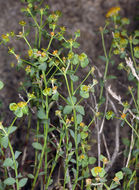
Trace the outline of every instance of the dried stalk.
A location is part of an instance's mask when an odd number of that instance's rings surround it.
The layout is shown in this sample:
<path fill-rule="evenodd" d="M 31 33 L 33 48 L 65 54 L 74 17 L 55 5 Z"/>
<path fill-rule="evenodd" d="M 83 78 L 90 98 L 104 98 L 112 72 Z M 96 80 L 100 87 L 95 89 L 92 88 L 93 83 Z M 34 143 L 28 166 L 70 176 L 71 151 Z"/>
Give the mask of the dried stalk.
<path fill-rule="evenodd" d="M 112 167 L 115 161 L 118 156 L 119 150 L 119 135 L 120 137 L 119 131 L 120 125 L 120 121 L 119 119 L 116 123 L 115 132 L 115 146 L 114 151 L 109 164 L 107 166 L 105 170 L 108 172 L 111 167 Z M 109 101 L 115 113 L 118 114 L 116 107 L 112 100 L 109 98 Z"/>
<path fill-rule="evenodd" d="M 131 140 L 129 141 L 131 142 L 130 145 L 128 157 L 126 164 L 125 168 L 126 167 L 128 167 L 129 162 L 131 158 L 131 156 L 132 150 L 134 146 L 134 133 L 132 128 Z M 132 122 L 133 124 L 133 120 L 132 118 Z"/>
<path fill-rule="evenodd" d="M 102 135 L 104 144 L 106 151 L 109 162 L 111 159 L 110 153 L 107 145 L 106 139 L 104 133 Z"/>

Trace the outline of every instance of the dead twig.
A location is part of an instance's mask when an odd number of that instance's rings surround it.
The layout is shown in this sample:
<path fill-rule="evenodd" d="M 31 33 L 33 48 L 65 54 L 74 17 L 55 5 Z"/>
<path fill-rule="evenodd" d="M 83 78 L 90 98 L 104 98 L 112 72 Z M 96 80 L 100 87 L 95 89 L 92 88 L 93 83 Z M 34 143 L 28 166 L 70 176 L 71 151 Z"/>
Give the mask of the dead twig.
<path fill-rule="evenodd" d="M 118 156 L 120 143 L 119 144 L 119 139 L 120 133 L 119 135 L 120 122 L 122 121 L 118 120 L 117 120 L 115 128 L 115 146 L 114 151 L 109 164 L 107 166 L 105 170 L 108 172 L 109 170 L 113 165 L 115 161 Z M 115 113 L 118 114 L 116 107 L 113 101 L 109 98 L 109 101 Z"/>

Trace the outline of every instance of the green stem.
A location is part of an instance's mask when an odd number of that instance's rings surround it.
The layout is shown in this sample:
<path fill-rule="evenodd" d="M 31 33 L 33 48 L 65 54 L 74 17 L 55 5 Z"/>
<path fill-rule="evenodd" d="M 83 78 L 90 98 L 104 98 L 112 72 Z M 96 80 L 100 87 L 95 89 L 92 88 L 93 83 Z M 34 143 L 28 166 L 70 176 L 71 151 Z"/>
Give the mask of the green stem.
<path fill-rule="evenodd" d="M 69 146 L 68 148 L 69 144 L 69 136 L 67 126 L 65 126 L 66 140 L 66 152 L 65 165 L 65 169 L 64 173 L 65 171 L 64 178 L 64 190 L 65 188 L 66 183 L 67 179 L 66 181 L 67 175 L 68 164 L 69 160 L 68 162 L 68 158 Z"/>
<path fill-rule="evenodd" d="M 130 124 L 126 118 L 124 118 L 125 121 L 133 131 L 134 131 L 138 138 L 139 140 L 139 135 L 132 125 Z"/>
<path fill-rule="evenodd" d="M 71 94 L 73 97 L 74 90 L 73 81 L 71 79 Z M 73 65 L 71 63 L 71 71 L 73 71 Z"/>
<path fill-rule="evenodd" d="M 29 8 L 28 11 L 35 23 L 38 28 L 39 30 L 40 28 L 40 27 L 38 23 L 32 14 Z"/>
<path fill-rule="evenodd" d="M 69 86 L 68 80 L 66 74 L 67 73 L 64 73 L 64 77 L 65 77 L 66 84 L 68 91 L 70 99 L 72 104 L 74 105 L 72 98 L 72 97 Z"/>
<path fill-rule="evenodd" d="M 23 35 L 23 38 L 29 47 L 29 49 L 33 49 L 32 48 L 26 37 Z"/>
<path fill-rule="evenodd" d="M 88 125 L 88 129 L 90 127 L 93 122 L 94 122 L 95 118 L 94 117 Z"/>
<path fill-rule="evenodd" d="M 41 6 L 44 0 L 41 0 L 40 5 L 39 3 L 39 8 Z"/>
<path fill-rule="evenodd" d="M 35 153 L 35 158 L 34 169 L 33 173 L 35 174 L 35 172 L 37 168 L 37 164 L 38 154 L 38 150 L 36 150 Z M 40 123 L 39 125 L 39 120 L 37 120 L 37 133 L 36 131 L 37 137 L 37 141 L 35 142 L 38 142 L 38 138 Z"/>
<path fill-rule="evenodd" d="M 104 52 L 104 53 L 106 60 L 105 73 L 104 71 L 103 83 L 105 83 L 106 78 L 108 70 L 109 60 L 106 50 L 104 37 L 103 30 L 101 30 L 101 34 L 102 44 Z M 104 85 L 102 85 L 100 90 L 100 94 L 99 98 L 101 101 L 101 99 L 103 95 L 103 93 Z"/>
<path fill-rule="evenodd" d="M 104 186 L 105 186 L 107 190 L 111 190 L 110 189 L 104 182 Z"/>
<path fill-rule="evenodd" d="M 79 166 L 78 151 L 78 144 L 77 140 L 78 132 L 78 127 L 76 113 L 75 107 L 73 110 L 74 119 L 75 129 L 75 148 L 76 162 L 76 176 L 75 181 L 73 185 L 73 189 L 71 190 L 74 190 L 76 187 L 78 180 L 79 170 Z M 66 84 L 68 91 L 72 106 L 74 107 L 74 105 L 71 94 L 68 81 L 67 78 L 66 73 L 64 73 L 64 77 L 65 77 Z"/>
<path fill-rule="evenodd" d="M 16 116 L 10 126 L 11 127 L 12 127 L 17 119 L 17 116 Z"/>
<path fill-rule="evenodd" d="M 84 97 L 80 98 L 80 100 L 75 104 L 78 105 L 85 99 L 83 98 Z"/>
<path fill-rule="evenodd" d="M 73 93 L 74 96 L 75 94 L 82 84 L 86 81 L 90 74 L 91 74 L 92 70 L 90 70 L 87 75 L 77 88 L 75 90 Z"/>
<path fill-rule="evenodd" d="M 44 143 L 41 154 L 40 159 L 40 161 L 37 169 L 36 174 L 34 178 L 33 184 L 32 185 L 32 189 L 30 190 L 34 190 L 35 186 L 39 173 L 42 163 L 44 155 L 45 155 L 45 170 L 44 168 L 45 172 L 45 179 L 47 175 L 47 153 L 46 149 L 47 145 L 47 141 L 49 128 L 49 122 L 48 124 L 49 114 L 49 109 L 48 100 L 48 96 L 46 96 L 46 104 L 45 102 L 46 110 L 46 120 L 47 120 L 46 124 L 43 125 L 45 125 L 44 134 Z M 45 87 L 47 87 L 47 84 L 45 76 L 45 72 L 43 70 L 42 74 L 43 72 L 43 75 Z M 43 102 L 43 98 L 42 96 L 42 100 Z"/>
<path fill-rule="evenodd" d="M 35 186 L 39 173 L 42 163 L 44 154 L 45 154 L 47 142 L 48 132 L 49 126 L 47 122 L 45 126 L 46 127 L 45 134 L 44 143 L 40 158 L 39 164 L 37 169 L 36 174 L 34 178 L 34 181 L 33 181 L 31 190 L 34 190 Z"/>
<path fill-rule="evenodd" d="M 38 35 L 38 31 L 39 30 L 35 29 L 35 46 L 37 49 L 37 45 Z"/>
<path fill-rule="evenodd" d="M 73 190 L 75 189 L 78 181 L 79 171 L 79 163 L 78 148 L 78 144 L 77 140 L 78 134 L 78 129 L 77 120 L 76 113 L 75 109 L 73 110 L 74 116 L 75 130 L 75 148 L 76 162 L 76 176 L 75 181 L 73 185 Z"/>
<path fill-rule="evenodd" d="M 47 183 L 45 187 L 45 190 L 47 190 L 50 183 L 50 181 L 52 177 L 53 172 L 55 168 L 57 161 L 59 157 L 59 153 L 61 148 L 61 144 L 63 139 L 62 140 L 63 135 L 60 135 L 60 139 L 59 144 L 57 148 L 57 151 L 54 162 L 51 169 L 48 179 Z"/>
<path fill-rule="evenodd" d="M 53 36 L 51 36 L 48 46 L 46 50 L 48 52 L 49 49 L 51 45 L 53 38 Z"/>
<path fill-rule="evenodd" d="M 130 179 L 127 185 L 127 188 L 130 188 L 131 184 L 131 182 L 133 178 L 136 174 L 136 170 L 135 170 L 130 178 Z"/>
<path fill-rule="evenodd" d="M 62 99 L 68 104 L 69 104 L 68 100 L 66 98 L 60 94 L 59 94 Z"/>
<path fill-rule="evenodd" d="M 16 179 L 16 184 L 17 190 L 19 190 L 19 184 L 18 177 L 18 173 L 17 168 L 16 161 L 13 149 L 11 144 L 9 140 L 8 144 L 12 155 L 12 158 L 14 163 L 14 167 Z"/>
<path fill-rule="evenodd" d="M 42 16 L 43 13 L 41 11 L 41 18 L 39 30 L 39 41 L 38 48 L 40 49 L 41 44 L 41 40 L 42 32 L 41 34 L 42 27 L 41 29 L 42 25 L 42 18 L 43 14 Z"/>
<path fill-rule="evenodd" d="M 133 100 L 136 108 L 139 114 L 139 108 L 137 104 L 133 94 L 132 89 L 129 89 L 130 92 Z"/>
<path fill-rule="evenodd" d="M 5 154 L 3 150 L 2 144 L 0 144 L 1 148 L 2 161 L 4 162 L 5 158 Z M 4 173 L 5 179 L 9 177 L 8 176 L 7 168 L 4 167 Z"/>
<path fill-rule="evenodd" d="M 28 61 L 27 61 L 23 59 L 20 60 L 28 64 L 29 65 L 33 66 L 33 67 L 37 68 L 37 66 L 36 66 Z"/>
<path fill-rule="evenodd" d="M 74 75 L 78 69 L 78 68 L 80 64 L 80 63 L 79 61 L 74 71 Z"/>
<path fill-rule="evenodd" d="M 48 71 L 46 74 L 47 77 L 48 75 L 54 67 L 54 64 Z"/>
<path fill-rule="evenodd" d="M 138 101 L 137 102 L 139 108 L 139 80 L 137 83 L 137 99 Z"/>
<path fill-rule="evenodd" d="M 130 44 L 131 57 L 132 57 L 135 68 L 137 69 L 136 61 L 135 60 L 133 51 L 132 40 L 129 40 Z"/>

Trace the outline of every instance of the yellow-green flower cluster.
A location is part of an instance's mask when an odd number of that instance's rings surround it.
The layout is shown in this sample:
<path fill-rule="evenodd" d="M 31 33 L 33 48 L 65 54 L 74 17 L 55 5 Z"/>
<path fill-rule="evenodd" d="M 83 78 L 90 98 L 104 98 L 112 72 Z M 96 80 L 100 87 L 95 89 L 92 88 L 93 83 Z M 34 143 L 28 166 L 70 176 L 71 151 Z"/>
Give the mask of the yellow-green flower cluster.
<path fill-rule="evenodd" d="M 13 111 L 16 116 L 18 117 L 22 117 L 24 113 L 25 114 L 28 114 L 28 109 L 27 102 L 21 101 L 22 102 L 15 103 L 11 103 L 9 107 L 11 111 Z"/>
<path fill-rule="evenodd" d="M 115 16 L 119 13 L 120 9 L 120 7 L 118 6 L 116 7 L 114 7 L 110 8 L 106 15 L 107 18 Z"/>

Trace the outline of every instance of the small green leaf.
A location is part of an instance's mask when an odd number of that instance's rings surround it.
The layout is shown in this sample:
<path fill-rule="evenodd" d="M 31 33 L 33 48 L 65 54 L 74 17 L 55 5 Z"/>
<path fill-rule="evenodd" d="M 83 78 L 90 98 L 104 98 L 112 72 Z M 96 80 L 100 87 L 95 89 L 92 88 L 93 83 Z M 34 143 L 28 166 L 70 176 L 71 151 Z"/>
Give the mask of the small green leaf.
<path fill-rule="evenodd" d="M 17 161 L 15 161 L 16 167 L 18 170 L 18 165 L 19 165 Z M 10 167 L 14 170 L 15 170 L 15 166 L 14 164 Z"/>
<path fill-rule="evenodd" d="M 126 57 L 126 52 L 122 52 L 124 53 L 121 53 L 120 58 L 123 59 Z"/>
<path fill-rule="evenodd" d="M 85 115 L 84 107 L 80 105 L 76 105 L 75 107 L 76 111 L 82 115 Z"/>
<path fill-rule="evenodd" d="M 42 150 L 42 145 L 40 143 L 36 142 L 35 142 L 33 143 L 32 144 L 32 145 L 35 149 L 40 150 Z"/>
<path fill-rule="evenodd" d="M 139 43 L 139 39 L 133 39 L 132 42 L 134 45 L 138 45 Z"/>
<path fill-rule="evenodd" d="M 79 63 L 78 54 L 75 54 L 71 60 L 71 61 L 73 65 L 77 65 Z"/>
<path fill-rule="evenodd" d="M 75 159 L 72 159 L 69 161 L 73 163 L 76 164 L 76 160 Z"/>
<path fill-rule="evenodd" d="M 16 108 L 18 109 L 14 111 L 14 113 L 17 117 L 21 118 L 23 116 L 23 112 L 21 108 Z"/>
<path fill-rule="evenodd" d="M 46 115 L 44 109 L 41 107 L 38 112 L 37 116 L 39 117 L 37 118 L 44 120 L 42 119 L 46 119 Z"/>
<path fill-rule="evenodd" d="M 64 42 L 62 45 L 66 48 L 70 48 L 70 43 L 68 42 Z"/>
<path fill-rule="evenodd" d="M 103 32 L 105 34 L 107 34 L 109 31 L 110 30 L 104 29 Z"/>
<path fill-rule="evenodd" d="M 43 64 L 45 63 L 46 66 L 46 62 L 45 62 L 48 58 L 48 54 L 47 56 L 46 53 L 44 57 L 40 56 L 39 59 L 39 63 L 40 61 L 42 65 Z"/>
<path fill-rule="evenodd" d="M 81 45 L 77 42 L 75 41 L 72 43 L 74 48 L 77 48 Z"/>
<path fill-rule="evenodd" d="M 21 107 L 23 114 L 28 115 L 28 106 L 27 105 L 25 106 L 22 108 Z"/>
<path fill-rule="evenodd" d="M 135 34 L 138 38 L 139 36 L 139 30 L 135 30 Z"/>
<path fill-rule="evenodd" d="M 125 17 L 121 19 L 122 24 L 126 24 L 124 25 L 128 24 L 126 25 L 130 24 L 130 20 L 127 18 Z"/>
<path fill-rule="evenodd" d="M 108 111 L 106 114 L 106 119 L 108 120 L 113 119 L 115 115 L 113 111 Z"/>
<path fill-rule="evenodd" d="M 139 149 L 137 149 L 133 151 L 133 156 L 135 157 L 139 155 Z"/>
<path fill-rule="evenodd" d="M 18 105 L 16 103 L 12 103 L 9 105 L 9 109 L 12 111 L 16 111 L 18 109 Z"/>
<path fill-rule="evenodd" d="M 15 151 L 15 159 L 17 159 L 22 152 L 18 151 Z"/>
<path fill-rule="evenodd" d="M 80 124 L 82 121 L 82 115 L 81 114 L 77 114 L 76 120 L 77 118 L 77 124 Z"/>
<path fill-rule="evenodd" d="M 96 160 L 96 158 L 94 157 L 89 157 L 88 163 L 91 164 L 95 164 Z"/>
<path fill-rule="evenodd" d="M 89 98 L 89 93 L 90 87 L 86 85 L 81 85 L 80 90 L 80 95 L 84 98 Z"/>
<path fill-rule="evenodd" d="M 59 93 L 57 91 L 56 93 L 52 95 L 52 100 L 53 100 L 57 101 L 59 97 Z"/>
<path fill-rule="evenodd" d="M 94 167 L 91 171 L 91 172 L 94 177 L 99 176 L 102 178 L 103 178 L 106 173 L 106 172 L 103 168 L 99 167 Z"/>
<path fill-rule="evenodd" d="M 16 182 L 14 178 L 10 177 L 11 178 L 6 178 L 8 179 L 4 180 L 4 184 L 8 185 L 12 185 Z"/>
<path fill-rule="evenodd" d="M 28 178 L 33 179 L 34 179 L 34 176 L 31 174 L 27 174 Z"/>
<path fill-rule="evenodd" d="M 134 76 L 131 71 L 128 76 L 128 80 L 130 81 L 134 80 Z"/>
<path fill-rule="evenodd" d="M 78 30 L 74 33 L 76 38 L 80 37 L 80 30 Z"/>
<path fill-rule="evenodd" d="M 105 56 L 99 56 L 99 57 L 102 61 L 106 62 L 107 60 Z"/>
<path fill-rule="evenodd" d="M 82 139 L 86 139 L 88 136 L 88 132 L 81 132 L 81 137 Z"/>
<path fill-rule="evenodd" d="M 129 147 L 130 146 L 130 142 L 128 138 L 122 138 L 122 141 L 125 146 Z"/>
<path fill-rule="evenodd" d="M 70 133 L 74 140 L 75 136 L 74 131 L 70 129 Z"/>
<path fill-rule="evenodd" d="M 134 56 L 138 59 L 139 59 L 139 51 L 135 51 L 137 52 L 134 52 Z"/>
<path fill-rule="evenodd" d="M 81 136 L 82 135 L 78 134 L 77 139 L 77 144 L 79 144 L 81 140 Z"/>
<path fill-rule="evenodd" d="M 84 53 L 83 53 L 79 55 L 79 60 L 82 68 L 85 68 L 89 63 L 89 61 L 87 55 Z"/>
<path fill-rule="evenodd" d="M 74 105 L 77 101 L 77 98 L 74 96 L 70 97 L 72 98 L 72 102 L 69 96 L 67 99 L 70 104 L 74 103 Z"/>
<path fill-rule="evenodd" d="M 45 71 L 47 67 L 47 65 L 44 61 L 44 63 L 41 63 L 38 68 L 40 70 Z"/>
<path fill-rule="evenodd" d="M 1 80 L 0 83 L 0 91 L 4 86 L 4 84 Z"/>
<path fill-rule="evenodd" d="M 117 77 L 113 75 L 109 75 L 105 78 L 108 79 L 117 79 Z"/>
<path fill-rule="evenodd" d="M 110 61 L 112 65 L 113 67 L 115 63 L 115 60 L 112 60 Z"/>
<path fill-rule="evenodd" d="M 110 185 L 111 189 L 110 187 L 111 190 L 114 189 L 119 190 L 121 189 L 115 187 L 119 186 L 118 185 L 118 183 L 111 183 L 111 187 Z"/>
<path fill-rule="evenodd" d="M 78 76 L 72 74 L 71 76 L 70 74 L 70 77 L 73 82 L 77 82 L 79 78 Z"/>
<path fill-rule="evenodd" d="M 9 142 L 8 136 L 3 137 L 1 139 L 1 143 L 4 148 L 7 148 L 8 146 L 8 140 Z"/>
<path fill-rule="evenodd" d="M 122 171 L 120 171 L 115 174 L 115 175 L 119 180 L 123 179 L 123 175 Z"/>
<path fill-rule="evenodd" d="M 8 127 L 8 135 L 12 134 L 13 132 L 17 130 L 17 127 L 15 126 L 12 126 Z"/>
<path fill-rule="evenodd" d="M 132 175 L 132 170 L 129 168 L 125 167 L 121 169 L 123 170 L 122 171 L 127 175 Z"/>
<path fill-rule="evenodd" d="M 48 95 L 49 96 L 53 95 L 52 94 L 52 89 L 50 88 L 45 88 L 43 91 L 43 95 L 46 96 Z"/>
<path fill-rule="evenodd" d="M 72 111 L 73 107 L 69 105 L 66 105 L 64 108 L 63 113 L 66 114 L 70 114 Z"/>
<path fill-rule="evenodd" d="M 99 175 L 102 179 L 106 173 L 106 172 L 102 167 L 102 172 L 99 173 Z"/>
<path fill-rule="evenodd" d="M 80 90 L 80 96 L 86 99 L 89 98 L 89 92 L 85 92 Z"/>
<path fill-rule="evenodd" d="M 4 161 L 3 166 L 6 167 L 12 167 L 13 165 L 13 160 L 10 158 L 8 158 Z"/>
<path fill-rule="evenodd" d="M 42 176 L 46 174 L 44 171 L 42 172 L 41 173 L 40 171 L 39 176 Z"/>
<path fill-rule="evenodd" d="M 20 188 L 25 186 L 27 182 L 28 178 L 24 178 L 19 181 L 19 186 Z"/>

